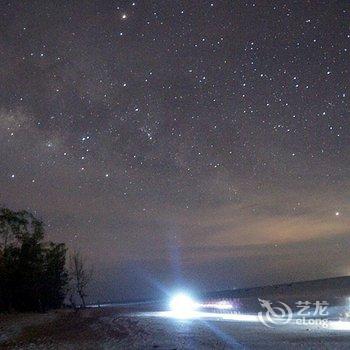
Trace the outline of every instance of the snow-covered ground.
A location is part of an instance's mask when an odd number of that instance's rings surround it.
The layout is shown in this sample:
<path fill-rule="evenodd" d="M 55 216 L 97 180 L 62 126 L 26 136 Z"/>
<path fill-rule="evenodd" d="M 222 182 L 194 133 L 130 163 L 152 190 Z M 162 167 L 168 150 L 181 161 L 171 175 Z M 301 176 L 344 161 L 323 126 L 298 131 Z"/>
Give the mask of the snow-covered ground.
<path fill-rule="evenodd" d="M 82 310 L 77 313 L 66 311 L 51 312 L 47 314 L 20 314 L 0 317 L 0 348 L 9 349 L 161 349 L 165 350 L 176 349 L 350 349 L 350 326 L 347 322 L 339 323 L 334 323 L 332 327 L 324 328 L 320 326 L 304 326 L 293 323 L 288 325 L 269 328 L 250 317 L 245 320 L 235 319 L 225 320 L 218 318 L 185 319 L 181 320 L 170 317 L 167 313 L 151 312 L 144 313 L 112 308 Z"/>

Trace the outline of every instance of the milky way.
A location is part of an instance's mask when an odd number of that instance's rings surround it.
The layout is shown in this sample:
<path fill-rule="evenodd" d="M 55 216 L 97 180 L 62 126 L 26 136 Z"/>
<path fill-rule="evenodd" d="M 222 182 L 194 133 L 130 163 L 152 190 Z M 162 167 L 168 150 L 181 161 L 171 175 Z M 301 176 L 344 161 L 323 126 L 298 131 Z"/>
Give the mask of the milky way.
<path fill-rule="evenodd" d="M 15 209 L 29 209 L 43 219 L 50 239 L 66 242 L 69 247 L 82 250 L 98 270 L 90 297 L 102 300 L 157 296 L 181 284 L 201 291 L 350 274 L 350 222 L 350 141 L 349 100 L 350 6 L 349 2 L 211 1 L 145 1 L 124 1 L 10 1 L 1 3 L 0 73 L 0 203 Z"/>

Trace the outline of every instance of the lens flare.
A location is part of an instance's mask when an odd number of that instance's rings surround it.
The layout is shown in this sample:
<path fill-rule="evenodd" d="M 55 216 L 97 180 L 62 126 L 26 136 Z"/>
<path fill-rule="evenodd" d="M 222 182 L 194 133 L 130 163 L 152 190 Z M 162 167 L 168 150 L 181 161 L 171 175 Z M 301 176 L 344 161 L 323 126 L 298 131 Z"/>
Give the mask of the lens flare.
<path fill-rule="evenodd" d="M 170 306 L 171 311 L 175 313 L 178 317 L 185 317 L 190 314 L 197 309 L 198 305 L 191 297 L 183 293 L 181 293 L 176 295 L 171 299 Z"/>

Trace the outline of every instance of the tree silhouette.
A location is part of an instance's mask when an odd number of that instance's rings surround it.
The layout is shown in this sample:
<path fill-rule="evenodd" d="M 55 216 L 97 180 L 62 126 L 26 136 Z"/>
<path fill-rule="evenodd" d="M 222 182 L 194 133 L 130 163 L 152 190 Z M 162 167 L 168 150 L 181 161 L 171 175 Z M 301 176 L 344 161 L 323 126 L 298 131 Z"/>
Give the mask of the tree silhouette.
<path fill-rule="evenodd" d="M 74 298 L 76 294 L 80 297 L 82 306 L 85 307 L 86 303 L 85 297 L 87 296 L 86 291 L 88 286 L 92 279 L 93 273 L 93 269 L 87 266 L 83 257 L 79 251 L 74 251 L 70 258 L 69 272 L 70 280 L 70 301 L 74 306 Z"/>
<path fill-rule="evenodd" d="M 27 211 L 20 211 L 16 212 L 6 208 L 0 208 L 0 307 L 5 310 L 34 311 L 44 311 L 51 308 L 56 308 L 62 305 L 65 295 L 65 287 L 68 281 L 68 277 L 65 267 L 66 249 L 64 244 L 58 244 L 51 242 L 47 243 L 43 242 L 44 236 L 44 230 L 42 221 L 38 220 L 33 214 Z"/>

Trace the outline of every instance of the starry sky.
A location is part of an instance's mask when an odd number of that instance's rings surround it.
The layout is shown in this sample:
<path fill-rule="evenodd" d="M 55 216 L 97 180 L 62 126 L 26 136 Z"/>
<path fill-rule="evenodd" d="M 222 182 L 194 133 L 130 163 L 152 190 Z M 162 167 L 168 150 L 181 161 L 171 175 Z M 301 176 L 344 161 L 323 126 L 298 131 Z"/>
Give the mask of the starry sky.
<path fill-rule="evenodd" d="M 115 300 L 161 296 L 179 285 L 201 291 L 346 275 L 350 274 L 350 136 L 349 103 L 350 3 L 346 1 L 233 1 L 178 0 L 98 1 L 46 1 L 2 1 L 0 7 L 0 204 L 16 209 L 29 209 L 44 219 L 49 239 L 66 242 L 71 249 L 79 249 L 95 267 L 95 279 L 89 296 L 95 300 Z"/>

